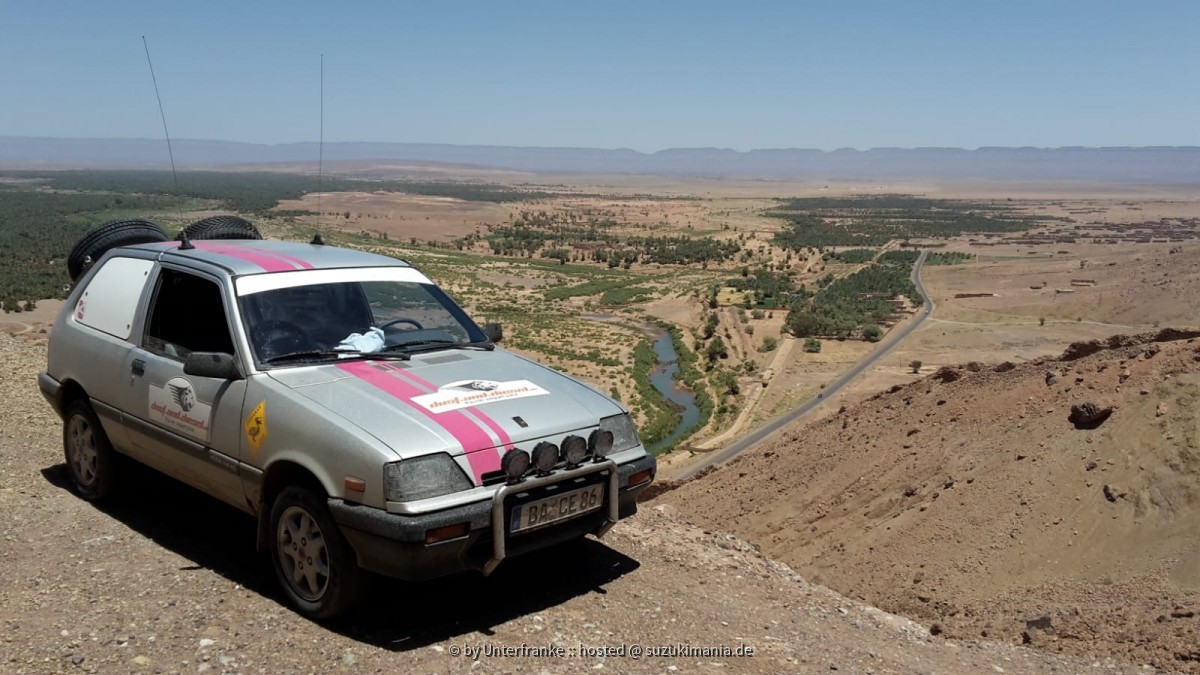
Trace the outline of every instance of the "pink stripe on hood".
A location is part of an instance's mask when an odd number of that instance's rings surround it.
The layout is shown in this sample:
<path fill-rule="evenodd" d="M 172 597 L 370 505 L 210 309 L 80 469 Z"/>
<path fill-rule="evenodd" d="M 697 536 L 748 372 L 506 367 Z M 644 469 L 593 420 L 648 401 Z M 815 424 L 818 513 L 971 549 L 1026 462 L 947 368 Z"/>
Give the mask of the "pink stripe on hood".
<path fill-rule="evenodd" d="M 487 426 L 496 436 L 506 451 L 515 448 L 508 433 L 495 420 L 485 413 L 475 408 L 467 408 L 462 411 Z M 437 386 L 413 373 L 404 370 L 401 374 L 428 389 L 431 393 L 438 390 Z"/>
<path fill-rule="evenodd" d="M 500 469 L 499 456 L 494 453 L 478 451 L 494 447 L 494 441 L 471 419 L 457 411 L 436 414 L 413 402 L 412 398 L 426 393 L 412 383 L 396 376 L 403 372 L 389 365 L 360 361 L 338 364 L 337 368 L 407 403 L 412 409 L 421 413 L 453 436 L 464 451 L 473 474 L 476 485 L 482 485 L 482 475 Z"/>

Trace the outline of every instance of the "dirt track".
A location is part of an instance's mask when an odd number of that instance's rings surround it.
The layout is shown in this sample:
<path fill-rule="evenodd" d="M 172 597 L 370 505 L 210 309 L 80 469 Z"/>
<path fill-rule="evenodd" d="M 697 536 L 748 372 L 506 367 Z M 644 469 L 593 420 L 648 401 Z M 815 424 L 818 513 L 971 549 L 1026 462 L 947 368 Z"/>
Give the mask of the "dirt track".
<path fill-rule="evenodd" d="M 734 537 L 701 530 L 678 519 L 671 507 L 650 508 L 615 529 L 603 543 L 591 540 L 547 554 L 507 562 L 488 580 L 474 575 L 421 585 L 384 583 L 365 612 L 345 622 L 322 627 L 286 610 L 264 560 L 253 552 L 253 522 L 244 515 L 147 470 L 134 471 L 122 496 L 100 507 L 80 500 L 67 490 L 59 439 L 59 422 L 37 392 L 34 378 L 44 361 L 44 343 L 32 335 L 0 336 L 0 507 L 5 515 L 0 528 L 0 669 L 12 673 L 79 672 L 209 672 L 247 673 L 302 672 L 645 672 L 877 672 L 1106 672 L 1120 670 L 1114 661 L 1061 657 L 994 643 L 954 642 L 931 636 L 928 627 L 867 607 L 807 582 Z M 626 656 L 483 656 L 478 667 L 453 652 L 463 647 L 626 648 Z M 753 657 L 697 656 L 631 657 L 633 645 L 753 646 Z"/>

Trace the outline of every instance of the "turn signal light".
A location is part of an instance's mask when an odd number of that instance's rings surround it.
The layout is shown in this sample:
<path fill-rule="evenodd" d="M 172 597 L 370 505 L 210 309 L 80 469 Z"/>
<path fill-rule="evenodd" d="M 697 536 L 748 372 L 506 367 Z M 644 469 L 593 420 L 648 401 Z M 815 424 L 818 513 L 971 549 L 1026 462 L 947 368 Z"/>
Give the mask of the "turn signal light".
<path fill-rule="evenodd" d="M 426 545 L 434 544 L 467 536 L 469 529 L 469 524 L 464 522 L 452 525 L 427 530 L 425 536 L 425 541 Z"/>
<path fill-rule="evenodd" d="M 653 477 L 653 471 L 647 468 L 646 470 L 640 471 L 631 475 L 628 482 L 628 487 L 632 487 L 650 482 Z"/>

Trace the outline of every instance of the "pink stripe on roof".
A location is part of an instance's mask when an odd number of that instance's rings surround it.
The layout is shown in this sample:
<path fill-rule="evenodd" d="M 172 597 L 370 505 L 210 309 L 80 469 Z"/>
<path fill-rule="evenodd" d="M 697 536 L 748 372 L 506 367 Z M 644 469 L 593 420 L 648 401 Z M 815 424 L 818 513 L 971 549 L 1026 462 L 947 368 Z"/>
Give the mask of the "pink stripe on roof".
<path fill-rule="evenodd" d="M 278 252 L 265 250 L 247 246 L 247 248 L 252 248 L 265 254 L 290 262 L 303 269 L 313 269 L 314 265 L 302 259 L 286 254 Z"/>
<path fill-rule="evenodd" d="M 358 361 L 349 363 L 337 364 L 337 368 L 408 404 L 411 409 L 419 412 L 451 434 L 463 449 L 470 465 L 476 485 L 482 485 L 482 475 L 500 469 L 499 456 L 494 453 L 478 451 L 493 448 L 494 442 L 474 421 L 457 411 L 435 414 L 412 402 L 413 397 L 425 393 L 412 383 L 396 376 L 403 372 L 387 364 Z"/>
<path fill-rule="evenodd" d="M 192 244 L 200 250 L 234 258 L 257 265 L 267 272 L 293 271 L 297 268 L 291 263 L 272 256 L 266 252 L 248 247 L 223 244 L 212 241 L 196 241 Z"/>

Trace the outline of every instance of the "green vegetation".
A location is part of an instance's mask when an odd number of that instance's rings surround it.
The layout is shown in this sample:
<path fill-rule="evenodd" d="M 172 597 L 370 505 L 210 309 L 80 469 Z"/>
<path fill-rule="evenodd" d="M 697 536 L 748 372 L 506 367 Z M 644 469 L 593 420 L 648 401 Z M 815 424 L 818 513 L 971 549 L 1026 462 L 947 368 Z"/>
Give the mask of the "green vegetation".
<path fill-rule="evenodd" d="M 819 353 L 821 350 L 821 341 L 813 336 L 806 338 L 803 346 L 803 350 L 808 353 Z"/>
<path fill-rule="evenodd" d="M 873 249 L 849 249 L 841 251 L 824 253 L 823 260 L 850 264 L 859 264 L 869 262 L 875 257 L 876 253 Z"/>
<path fill-rule="evenodd" d="M 753 273 L 727 280 L 724 284 L 739 291 L 750 294 L 750 305 L 754 307 L 771 308 L 784 305 L 796 289 L 792 274 L 763 269 L 757 269 Z M 754 310 L 760 313 L 756 318 L 761 318 L 761 310 Z"/>
<path fill-rule="evenodd" d="M 975 259 L 976 255 L 971 253 L 961 252 L 932 252 L 926 257 L 925 265 L 952 265 L 965 263 Z"/>
<path fill-rule="evenodd" d="M 66 270 L 66 257 L 77 240 L 89 227 L 113 219 L 177 209 L 183 200 L 171 197 L 122 193 L 87 194 L 45 192 L 28 189 L 5 189 L 0 194 L 0 271 L 0 298 L 8 308 L 17 301 L 65 297 L 64 287 L 70 282 Z"/>
<path fill-rule="evenodd" d="M 1035 217 L 1019 215 L 1011 207 L 953 200 L 936 200 L 903 195 L 880 195 L 839 198 L 802 198 L 779 200 L 779 204 L 766 214 L 786 220 L 785 228 L 775 235 L 775 243 L 784 248 L 798 249 L 837 246 L 863 247 L 885 245 L 888 241 L 915 238 L 946 238 L 968 233 L 1025 231 L 1053 218 L 1043 216 Z"/>
<path fill-rule="evenodd" d="M 909 364 L 914 374 L 918 374 L 923 365 L 922 361 L 918 360 L 914 360 Z"/>
<path fill-rule="evenodd" d="M 601 304 L 607 306 L 619 306 L 631 304 L 648 300 L 653 298 L 654 294 L 653 290 L 648 288 L 647 287 L 625 287 L 611 288 L 603 292 L 600 298 Z"/>
<path fill-rule="evenodd" d="M 276 206 L 280 200 L 297 199 L 317 189 L 317 177 L 312 175 L 256 172 L 222 172 L 192 171 L 178 173 L 178 188 L 170 172 L 138 170 L 101 171 L 6 172 L 2 175 L 33 180 L 56 190 L 90 192 L 153 194 L 220 200 L 226 208 L 243 213 L 262 213 Z M 323 177 L 320 188 L 324 191 L 382 191 L 457 198 L 468 201 L 508 202 L 549 197 L 553 193 L 519 190 L 494 184 L 410 181 L 374 181 L 329 177 Z"/>
<path fill-rule="evenodd" d="M 621 236 L 615 232 L 618 223 L 610 211 L 550 212 L 544 211 L 521 211 L 511 224 L 489 226 L 486 234 L 470 234 L 456 241 L 454 245 L 461 249 L 470 248 L 477 242 L 485 242 L 493 253 L 504 256 L 557 258 L 561 261 L 588 261 L 606 263 L 609 268 L 623 267 L 628 270 L 635 263 L 686 265 L 728 261 L 741 252 L 741 245 L 735 240 L 718 240 L 708 236 Z"/>
<path fill-rule="evenodd" d="M 918 252 L 892 251 L 881 256 L 879 261 L 846 277 L 829 281 L 811 298 L 799 297 L 785 324 L 786 329 L 796 337 L 827 336 L 846 338 L 857 332 L 869 341 L 874 334 L 876 340 L 883 333 L 877 324 L 886 322 L 897 310 L 894 300 L 901 295 L 915 301 L 919 296 L 911 279 L 911 271 Z"/>

